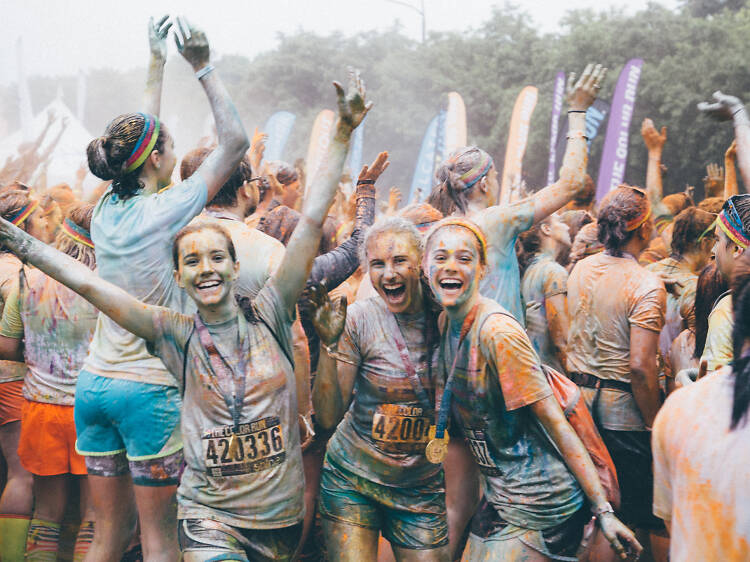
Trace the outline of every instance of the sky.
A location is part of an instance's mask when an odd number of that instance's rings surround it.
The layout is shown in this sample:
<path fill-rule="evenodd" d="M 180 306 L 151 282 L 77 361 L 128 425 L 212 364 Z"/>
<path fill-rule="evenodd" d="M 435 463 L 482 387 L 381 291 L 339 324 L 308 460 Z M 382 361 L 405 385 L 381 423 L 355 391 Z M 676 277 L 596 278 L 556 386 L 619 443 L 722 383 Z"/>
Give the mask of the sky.
<path fill-rule="evenodd" d="M 384 30 L 399 22 L 403 33 L 415 39 L 421 38 L 421 15 L 398 2 L 407 3 L 419 8 L 424 1 L 427 31 L 456 31 L 478 27 L 492 13 L 492 7 L 504 5 L 494 0 L 216 0 L 210 2 L 194 0 L 133 0 L 113 2 L 97 0 L 0 0 L 3 23 L 0 37 L 0 85 L 17 82 L 18 70 L 15 44 L 22 34 L 24 67 L 27 76 L 41 75 L 48 76 L 69 75 L 94 68 L 107 67 L 126 69 L 145 65 L 148 59 L 147 24 L 149 17 L 169 13 L 184 16 L 207 33 L 214 58 L 223 54 L 241 54 L 249 57 L 274 48 L 279 33 L 291 34 L 301 29 L 326 34 L 336 31 L 351 35 L 371 30 Z M 560 31 L 559 22 L 566 10 L 577 8 L 607 9 L 624 7 L 625 13 L 633 13 L 647 4 L 647 0 L 523 0 L 516 2 L 543 31 L 551 32 Z M 678 0 L 656 0 L 661 4 L 674 9 Z M 176 52 L 172 44 L 170 54 Z"/>

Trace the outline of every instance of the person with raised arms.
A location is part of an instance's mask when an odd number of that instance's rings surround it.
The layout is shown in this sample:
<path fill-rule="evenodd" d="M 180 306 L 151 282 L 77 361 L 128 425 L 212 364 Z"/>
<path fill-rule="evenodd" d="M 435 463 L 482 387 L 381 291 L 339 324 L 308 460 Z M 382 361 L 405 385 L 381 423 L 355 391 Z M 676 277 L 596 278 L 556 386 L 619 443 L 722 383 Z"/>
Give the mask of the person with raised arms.
<path fill-rule="evenodd" d="M 637 554 L 642 550 L 632 533 L 614 514 L 589 453 L 563 413 L 534 350 L 520 323 L 502 306 L 480 294 L 479 286 L 487 267 L 487 244 L 482 230 L 474 223 L 464 218 L 447 218 L 436 224 L 426 238 L 423 266 L 433 294 L 446 311 L 439 321 L 440 335 L 436 364 L 443 386 L 436 399 L 437 422 L 426 448 L 426 457 L 435 464 L 445 459 L 449 438 L 448 425 L 451 411 L 484 477 L 484 500 L 474 518 L 463 560 L 567 560 L 576 558 L 585 525 L 591 518 L 590 508 L 604 537 L 623 559 L 629 550 Z"/>
<path fill-rule="evenodd" d="M 0 239 L 19 257 L 80 294 L 125 329 L 142 339 L 164 363 L 183 396 L 182 432 L 186 465 L 178 491 L 180 544 L 185 560 L 192 561 L 232 558 L 238 560 L 291 560 L 297 547 L 303 514 L 303 482 L 293 367 L 291 359 L 291 329 L 297 301 L 307 279 L 321 236 L 323 223 L 334 196 L 352 132 L 372 106 L 364 102 L 364 89 L 358 77 L 353 74 L 348 94 L 335 82 L 339 103 L 339 118 L 324 168 L 303 203 L 303 217 L 293 235 L 281 264 L 269 281 L 248 306 L 238 307 L 233 288 L 239 269 L 231 236 L 217 223 L 196 224 L 180 230 L 173 243 L 174 280 L 192 299 L 199 312 L 192 317 L 165 307 L 144 303 L 61 253 L 48 248 L 5 221 L 0 226 Z"/>
<path fill-rule="evenodd" d="M 125 330 L 105 315 L 100 315 L 89 352 L 78 380 L 75 407 L 78 452 L 85 456 L 96 519 L 95 539 L 86 559 L 92 561 L 119 560 L 136 524 L 136 504 L 144 555 L 147 560 L 173 560 L 178 558 L 175 492 L 182 460 L 182 446 L 179 429 L 179 394 L 173 378 L 160 359 L 148 352 L 144 340 Z M 91 224 L 99 276 L 149 304 L 181 310 L 189 303 L 172 276 L 171 249 L 174 236 L 214 197 L 234 171 L 248 147 L 248 139 L 234 105 L 210 61 L 210 50 L 205 34 L 178 18 L 177 48 L 193 69 L 211 104 L 218 135 L 218 145 L 190 179 L 162 191 L 170 183 L 176 162 L 174 143 L 164 123 L 154 113 L 129 113 L 116 117 L 108 125 L 103 136 L 92 140 L 87 149 L 89 167 L 95 176 L 113 183 L 96 205 Z M 152 52 L 166 41 L 165 19 L 155 32 L 160 39 L 152 44 Z M 150 77 L 151 98 L 158 97 L 159 88 L 154 88 Z M 153 100 L 148 105 L 155 110 Z"/>

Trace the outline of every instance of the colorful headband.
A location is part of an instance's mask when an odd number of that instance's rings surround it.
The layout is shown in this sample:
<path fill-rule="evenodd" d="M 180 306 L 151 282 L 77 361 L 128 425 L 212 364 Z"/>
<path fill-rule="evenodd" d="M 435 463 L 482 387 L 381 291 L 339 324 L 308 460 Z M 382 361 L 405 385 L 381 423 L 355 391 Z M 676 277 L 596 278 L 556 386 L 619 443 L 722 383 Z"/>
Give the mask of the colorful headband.
<path fill-rule="evenodd" d="M 625 227 L 627 232 L 633 231 L 637 229 L 641 226 L 648 220 L 651 215 L 651 207 L 649 203 L 647 203 L 646 210 L 640 215 L 631 220 L 626 223 Z"/>
<path fill-rule="evenodd" d="M 480 152 L 481 157 L 477 164 L 472 168 L 460 176 L 459 178 L 465 185 L 465 189 L 469 189 L 471 187 L 487 174 L 493 163 L 492 159 L 486 152 Z"/>
<path fill-rule="evenodd" d="M 94 245 L 91 239 L 89 231 L 77 225 L 70 218 L 65 218 L 61 226 L 61 229 L 63 233 L 75 241 L 88 247 L 93 249 Z"/>
<path fill-rule="evenodd" d="M 698 237 L 697 242 L 701 242 L 704 238 L 714 231 L 718 223 L 718 217 L 717 215 L 717 219 L 712 222 L 709 226 L 709 227 L 704 230 L 702 234 Z"/>
<path fill-rule="evenodd" d="M 144 120 L 144 128 L 130 156 L 126 162 L 126 173 L 130 173 L 140 167 L 153 150 L 159 135 L 160 125 L 158 118 L 150 114 L 140 113 Z"/>
<path fill-rule="evenodd" d="M 667 226 L 673 222 L 674 218 L 670 215 L 661 215 L 655 219 L 654 226 L 657 232 L 657 233 L 661 234 Z"/>
<path fill-rule="evenodd" d="M 27 205 L 23 207 L 16 213 L 8 219 L 14 226 L 20 226 L 37 208 L 39 204 L 38 201 L 31 200 Z"/>
<path fill-rule="evenodd" d="M 419 223 L 415 225 L 417 229 L 420 233 L 424 233 L 430 229 L 437 221 L 428 221 L 430 222 L 425 222 Z"/>
<path fill-rule="evenodd" d="M 483 264 L 487 263 L 487 244 L 485 236 L 481 229 L 477 225 L 470 221 L 459 217 L 452 217 L 439 221 L 430 232 L 425 242 L 425 245 L 438 229 L 445 227 L 452 226 L 457 226 L 465 228 L 472 232 L 475 236 L 479 243 L 480 247 L 481 260 Z"/>

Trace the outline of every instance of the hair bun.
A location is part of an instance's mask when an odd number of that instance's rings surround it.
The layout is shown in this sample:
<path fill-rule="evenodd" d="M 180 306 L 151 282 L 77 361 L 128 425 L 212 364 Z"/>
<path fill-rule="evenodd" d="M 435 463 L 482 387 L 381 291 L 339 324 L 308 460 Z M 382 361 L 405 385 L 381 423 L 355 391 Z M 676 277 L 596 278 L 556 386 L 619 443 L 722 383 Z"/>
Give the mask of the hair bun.
<path fill-rule="evenodd" d="M 115 178 L 115 174 L 110 165 L 108 159 L 108 150 L 110 146 L 110 142 L 108 137 L 101 136 L 92 140 L 87 147 L 87 155 L 89 168 L 92 173 L 103 180 L 110 180 Z"/>

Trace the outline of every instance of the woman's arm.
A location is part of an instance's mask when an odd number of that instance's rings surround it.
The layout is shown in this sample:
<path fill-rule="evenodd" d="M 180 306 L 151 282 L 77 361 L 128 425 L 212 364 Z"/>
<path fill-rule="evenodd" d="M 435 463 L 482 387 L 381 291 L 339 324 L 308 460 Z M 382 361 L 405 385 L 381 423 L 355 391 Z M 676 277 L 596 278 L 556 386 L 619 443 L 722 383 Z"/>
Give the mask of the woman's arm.
<path fill-rule="evenodd" d="M 312 322 L 319 337 L 321 347 L 316 376 L 313 387 L 313 405 L 318 423 L 325 429 L 333 429 L 343 417 L 351 401 L 354 382 L 359 366 L 336 360 L 328 350 L 334 350 L 344 329 L 346 321 L 346 300 L 343 296 L 333 305 L 326 291 L 321 285 L 313 285 L 307 289 L 305 294 L 309 301 L 312 315 Z"/>
<path fill-rule="evenodd" d="M 656 367 L 656 361 L 659 333 L 631 324 L 630 333 L 630 359 L 631 381 L 633 394 L 642 416 L 647 427 L 651 427 L 660 406 L 659 386 Z"/>
<path fill-rule="evenodd" d="M 177 18 L 177 27 L 180 32 L 175 34 L 175 40 L 179 51 L 196 72 L 203 73 L 199 79 L 209 100 L 217 131 L 218 145 L 198 168 L 197 172 L 207 184 L 207 202 L 211 201 L 234 171 L 249 147 L 249 141 L 238 113 L 224 85 L 209 63 L 210 51 L 208 42 L 203 32 L 191 26 L 182 18 Z"/>
<path fill-rule="evenodd" d="M 596 98 L 601 83 L 605 77 L 607 70 L 600 65 L 589 64 L 576 83 L 573 72 L 569 77 L 567 90 L 569 130 L 567 142 L 559 180 L 555 183 L 543 188 L 531 197 L 534 203 L 534 214 L 533 223 L 537 223 L 558 210 L 574 198 L 577 193 L 584 187 L 587 164 L 587 142 L 585 136 L 585 121 L 586 111 Z"/>
<path fill-rule="evenodd" d="M 162 90 L 164 67 L 167 55 L 167 45 L 166 40 L 169 30 L 172 25 L 168 15 L 165 15 L 156 23 L 152 16 L 149 21 L 148 29 L 150 52 L 150 57 L 145 91 L 144 92 L 144 110 L 148 113 L 159 116 Z"/>
<path fill-rule="evenodd" d="M 725 153 L 725 161 L 724 198 L 725 200 L 740 193 L 739 192 L 736 169 L 736 156 L 737 144 L 735 139 Z"/>
<path fill-rule="evenodd" d="M 652 120 L 647 118 L 642 122 L 641 133 L 648 152 L 648 158 L 646 184 L 647 191 L 651 204 L 656 208 L 661 205 L 663 197 L 663 191 L 661 161 L 663 151 L 663 147 L 667 138 L 667 130 L 665 126 L 662 127 L 661 132 L 657 131 Z"/>
<path fill-rule="evenodd" d="M 30 264 L 80 295 L 125 329 L 148 341 L 155 340 L 153 316 L 158 307 L 145 304 L 135 298 L 122 289 L 100 278 L 86 266 L 69 256 L 39 241 L 0 217 L 0 239 L 22 262 Z"/>
<path fill-rule="evenodd" d="M 567 297 L 565 293 L 560 293 L 545 298 L 545 310 L 548 323 L 548 327 L 551 339 L 555 347 L 556 354 L 561 364 L 567 373 L 567 342 L 570 323 L 567 308 Z"/>
<path fill-rule="evenodd" d="M 734 127 L 737 146 L 737 162 L 743 182 L 746 186 L 750 185 L 750 119 L 743 103 L 739 98 L 716 91 L 713 95 L 713 103 L 702 102 L 697 105 L 699 110 L 720 121 L 732 120 Z"/>
<path fill-rule="evenodd" d="M 274 277 L 274 284 L 285 307 L 292 312 L 298 298 L 304 287 L 322 236 L 322 225 L 333 202 L 347 153 L 349 141 L 353 131 L 361 122 L 371 107 L 371 102 L 366 104 L 364 86 L 357 73 L 352 73 L 347 95 L 339 83 L 334 82 L 338 97 L 339 115 L 334 136 L 320 170 L 306 194 L 303 205 L 301 218 L 288 244 L 284 258 Z"/>
<path fill-rule="evenodd" d="M 555 397 L 551 395 L 530 405 L 530 409 L 542 425 L 560 452 L 566 464 L 580 485 L 584 493 L 591 503 L 594 513 L 601 513 L 598 517 L 599 526 L 612 546 L 621 558 L 627 558 L 626 550 L 621 541 L 625 542 L 630 549 L 638 553 L 643 549 L 631 531 L 610 512 L 607 512 L 607 498 L 598 476 L 596 469 L 587 450 L 573 428 L 571 427 Z"/>

